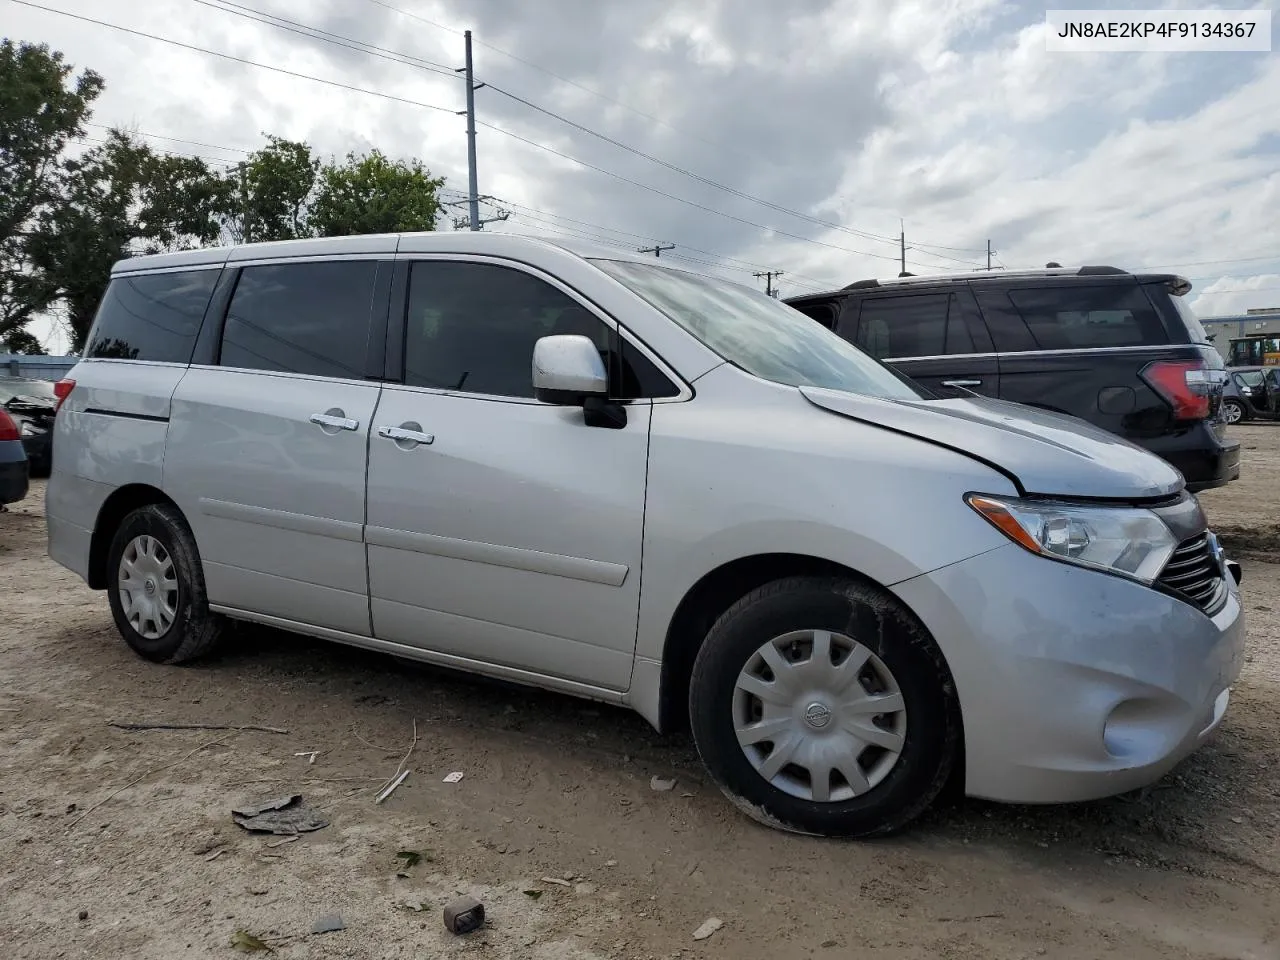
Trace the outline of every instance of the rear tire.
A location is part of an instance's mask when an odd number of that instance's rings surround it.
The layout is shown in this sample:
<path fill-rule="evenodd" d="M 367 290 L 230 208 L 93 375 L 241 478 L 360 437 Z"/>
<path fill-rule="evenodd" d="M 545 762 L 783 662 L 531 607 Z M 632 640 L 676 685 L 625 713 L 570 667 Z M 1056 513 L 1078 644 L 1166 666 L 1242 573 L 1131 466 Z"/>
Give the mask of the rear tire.
<path fill-rule="evenodd" d="M 793 577 L 766 584 L 741 599 L 715 622 L 697 656 L 691 678 L 689 707 L 694 738 L 702 759 L 725 794 L 743 811 L 764 824 L 798 833 L 849 838 L 871 837 L 896 832 L 922 813 L 940 793 L 952 771 L 960 746 L 960 723 L 953 682 L 941 653 L 918 620 L 895 598 L 879 588 L 842 578 Z"/>
<path fill-rule="evenodd" d="M 168 664 L 184 663 L 212 652 L 223 634 L 224 619 L 209 611 L 202 568 L 193 535 L 180 512 L 169 504 L 150 504 L 133 511 L 123 519 L 111 543 L 108 558 L 108 594 L 113 617 L 121 636 L 136 653 L 151 661 Z"/>
<path fill-rule="evenodd" d="M 1228 424 L 1236 424 L 1246 419 L 1244 408 L 1239 402 L 1232 399 L 1223 400 L 1224 413 L 1225 419 Z"/>

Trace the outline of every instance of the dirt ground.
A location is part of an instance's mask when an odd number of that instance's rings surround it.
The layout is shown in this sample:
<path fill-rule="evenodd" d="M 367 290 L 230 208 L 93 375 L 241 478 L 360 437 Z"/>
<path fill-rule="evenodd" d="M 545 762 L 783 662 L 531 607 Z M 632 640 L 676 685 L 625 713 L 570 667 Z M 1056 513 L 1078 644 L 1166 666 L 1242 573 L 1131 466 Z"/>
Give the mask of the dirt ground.
<path fill-rule="evenodd" d="M 1245 446 L 1243 479 L 1202 499 L 1231 552 L 1244 560 L 1249 659 L 1218 738 L 1148 792 L 1093 804 L 1026 809 L 965 800 L 935 811 L 906 835 L 869 844 L 804 839 L 761 828 L 738 814 L 706 779 L 687 738 L 661 738 L 629 712 L 403 664 L 386 657 L 265 630 L 244 629 L 225 654 L 192 668 L 147 665 L 128 651 L 111 624 L 107 602 L 46 558 L 42 483 L 0 520 L 0 938 L 6 957 L 159 959 L 231 955 L 237 930 L 253 933 L 282 958 L 743 958 L 982 958 L 1280 958 L 1280 523 L 1280 424 L 1235 427 Z M 232 806 L 299 792 L 331 825 L 284 844 L 232 824 Z M 440 909 L 458 891 L 474 893 L 488 906 L 489 926 L 465 938 L 445 933 Z M 127 730 L 109 722 L 172 722 L 271 726 L 288 732 Z M 419 736 L 402 786 L 381 806 L 372 797 L 409 751 L 415 719 Z M 312 935 L 317 917 L 340 913 L 345 930 Z M 695 942 L 693 931 L 711 915 L 725 923 L 711 938 Z M 650 789 L 654 775 L 678 781 L 667 793 Z M 420 853 L 412 867 L 396 853 Z"/>

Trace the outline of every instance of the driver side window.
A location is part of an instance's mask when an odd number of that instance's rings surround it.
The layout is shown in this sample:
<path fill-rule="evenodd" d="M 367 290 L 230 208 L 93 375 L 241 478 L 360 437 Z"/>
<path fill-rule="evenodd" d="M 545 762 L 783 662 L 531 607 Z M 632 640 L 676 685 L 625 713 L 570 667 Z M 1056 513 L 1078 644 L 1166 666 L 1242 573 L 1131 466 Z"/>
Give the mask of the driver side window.
<path fill-rule="evenodd" d="M 532 358 L 535 343 L 544 336 L 581 334 L 592 341 L 610 373 L 610 393 L 616 399 L 675 395 L 677 389 L 638 351 L 628 347 L 619 352 L 620 336 L 584 306 L 544 280 L 512 267 L 477 262 L 435 260 L 414 262 L 410 271 L 404 349 L 404 384 L 494 396 L 533 399 Z"/>

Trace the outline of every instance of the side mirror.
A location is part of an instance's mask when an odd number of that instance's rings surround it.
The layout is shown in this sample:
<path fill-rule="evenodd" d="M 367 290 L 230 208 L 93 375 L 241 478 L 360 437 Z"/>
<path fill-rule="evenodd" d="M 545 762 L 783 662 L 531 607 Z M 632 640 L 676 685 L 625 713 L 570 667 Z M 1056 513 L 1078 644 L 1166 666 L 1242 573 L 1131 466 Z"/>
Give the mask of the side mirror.
<path fill-rule="evenodd" d="M 608 386 L 607 372 L 597 349 L 588 337 L 581 335 L 553 335 L 540 338 L 533 348 L 532 375 L 535 398 L 543 402 L 561 405 L 584 405 L 588 398 L 603 398 L 607 396 Z"/>

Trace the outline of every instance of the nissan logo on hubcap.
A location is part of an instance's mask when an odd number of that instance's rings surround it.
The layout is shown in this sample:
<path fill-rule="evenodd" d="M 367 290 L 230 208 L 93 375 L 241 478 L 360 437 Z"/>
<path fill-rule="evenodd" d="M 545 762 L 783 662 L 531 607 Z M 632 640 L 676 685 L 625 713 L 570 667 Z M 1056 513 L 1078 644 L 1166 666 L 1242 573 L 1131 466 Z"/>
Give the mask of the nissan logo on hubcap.
<path fill-rule="evenodd" d="M 814 728 L 823 728 L 829 723 L 831 716 L 831 711 L 826 705 L 819 702 L 813 702 L 808 705 L 804 713 L 804 719 L 807 724 Z"/>

